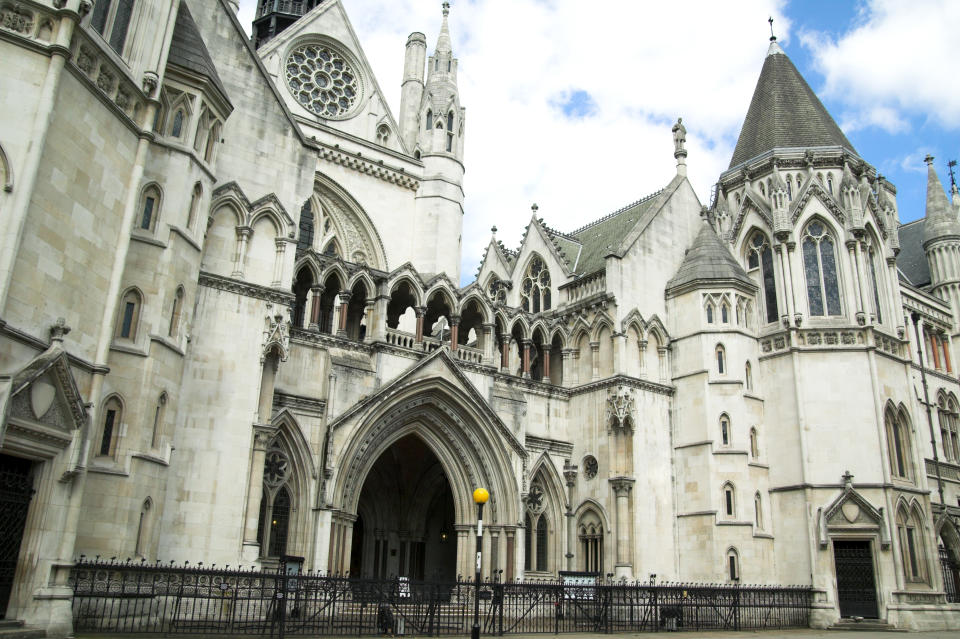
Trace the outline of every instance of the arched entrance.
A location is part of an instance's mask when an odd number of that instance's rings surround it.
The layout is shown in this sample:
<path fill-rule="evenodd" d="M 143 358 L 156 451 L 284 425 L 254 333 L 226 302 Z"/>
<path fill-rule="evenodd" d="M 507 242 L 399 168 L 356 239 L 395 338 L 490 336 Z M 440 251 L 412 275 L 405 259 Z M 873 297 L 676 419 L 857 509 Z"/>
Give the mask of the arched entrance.
<path fill-rule="evenodd" d="M 454 527 L 455 511 L 453 492 L 439 459 L 417 434 L 408 434 L 395 441 L 379 456 L 364 480 L 359 499 L 357 519 L 353 526 L 350 565 L 351 576 L 380 577 L 404 576 L 413 579 L 452 580 L 457 576 L 457 535 Z"/>

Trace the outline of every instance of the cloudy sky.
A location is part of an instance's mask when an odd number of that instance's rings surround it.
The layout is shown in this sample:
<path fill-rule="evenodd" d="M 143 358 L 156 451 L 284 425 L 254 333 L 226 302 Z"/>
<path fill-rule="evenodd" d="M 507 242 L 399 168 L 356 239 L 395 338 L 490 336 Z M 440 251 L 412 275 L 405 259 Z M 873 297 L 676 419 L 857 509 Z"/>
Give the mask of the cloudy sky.
<path fill-rule="evenodd" d="M 675 172 L 670 126 L 681 116 L 688 130 L 689 176 L 703 203 L 708 202 L 712 186 L 728 164 L 768 46 L 770 15 L 778 40 L 862 156 L 897 186 L 902 223 L 923 216 L 926 178 L 923 156 L 933 154 L 944 184 L 950 184 L 945 162 L 960 158 L 960 84 L 957 80 L 957 48 L 951 45 L 960 33 L 960 2 L 953 0 L 767 0 L 650 2 L 646 0 L 452 0 L 450 24 L 455 54 L 459 59 L 461 103 L 467 108 L 463 283 L 471 282 L 494 224 L 507 247 L 517 247 L 535 201 L 549 226 L 568 232 L 665 186 Z M 432 53 L 441 21 L 440 0 L 342 0 L 394 113 L 399 108 L 404 42 L 411 31 L 425 32 Z M 240 22 L 250 24 L 256 0 L 241 0 Z"/>

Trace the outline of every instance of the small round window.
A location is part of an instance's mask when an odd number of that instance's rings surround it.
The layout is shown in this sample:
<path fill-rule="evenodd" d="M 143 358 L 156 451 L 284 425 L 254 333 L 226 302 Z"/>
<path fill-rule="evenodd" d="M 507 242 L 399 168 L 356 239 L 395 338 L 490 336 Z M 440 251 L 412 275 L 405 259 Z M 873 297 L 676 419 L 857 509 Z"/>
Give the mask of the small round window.
<path fill-rule="evenodd" d="M 319 116 L 327 118 L 337 118 L 345 116 L 357 103 L 360 92 L 359 79 L 343 55 L 328 46 L 317 44 L 305 44 L 293 50 L 289 55 L 286 62 L 286 77 L 288 87 L 295 99 L 306 109 Z"/>

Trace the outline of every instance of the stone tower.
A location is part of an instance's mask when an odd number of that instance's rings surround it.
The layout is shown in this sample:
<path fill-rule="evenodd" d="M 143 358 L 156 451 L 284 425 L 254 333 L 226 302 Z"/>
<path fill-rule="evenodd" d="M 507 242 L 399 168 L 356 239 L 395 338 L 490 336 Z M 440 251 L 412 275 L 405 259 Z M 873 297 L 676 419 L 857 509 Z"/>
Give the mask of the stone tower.
<path fill-rule="evenodd" d="M 923 234 L 923 248 L 929 264 L 932 292 L 942 299 L 950 303 L 953 313 L 954 335 L 960 325 L 957 310 L 960 303 L 960 223 L 957 212 L 948 199 L 933 165 L 933 157 L 929 155 L 925 158 L 928 168 L 928 177 L 926 207 Z"/>
<path fill-rule="evenodd" d="M 454 58 L 448 24 L 449 2 L 443 4 L 443 20 L 434 55 L 428 58 L 426 78 L 419 110 L 418 128 L 412 154 L 424 163 L 424 176 L 417 198 L 417 228 L 420 263 L 425 265 L 434 264 L 434 272 L 445 272 L 455 281 L 459 281 L 459 268 L 464 195 L 462 185 L 464 171 L 463 158 L 463 145 L 465 109 L 460 106 L 456 77 L 458 61 Z M 407 99 L 401 107 L 401 125 L 405 139 L 408 134 L 407 122 L 412 120 L 404 109 L 417 91 L 415 66 L 420 58 L 418 42 L 413 34 L 408 41 L 403 98 Z"/>

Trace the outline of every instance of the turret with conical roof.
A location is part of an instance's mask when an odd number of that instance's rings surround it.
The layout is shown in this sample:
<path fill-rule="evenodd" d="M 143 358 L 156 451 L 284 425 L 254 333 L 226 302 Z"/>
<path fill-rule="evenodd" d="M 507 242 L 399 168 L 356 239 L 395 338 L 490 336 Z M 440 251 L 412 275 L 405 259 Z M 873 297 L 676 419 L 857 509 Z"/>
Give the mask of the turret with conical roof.
<path fill-rule="evenodd" d="M 960 222 L 957 217 L 957 213 L 949 200 L 933 165 L 934 158 L 929 155 L 925 158 L 928 168 L 928 176 L 925 218 L 923 222 L 923 246 L 929 265 L 932 293 L 950 303 L 954 316 L 954 327 L 960 326 Z"/>

